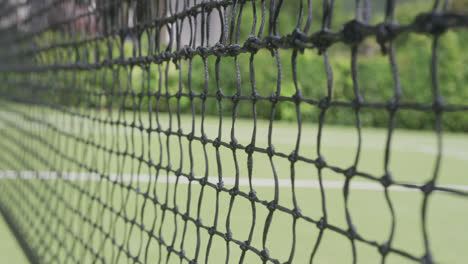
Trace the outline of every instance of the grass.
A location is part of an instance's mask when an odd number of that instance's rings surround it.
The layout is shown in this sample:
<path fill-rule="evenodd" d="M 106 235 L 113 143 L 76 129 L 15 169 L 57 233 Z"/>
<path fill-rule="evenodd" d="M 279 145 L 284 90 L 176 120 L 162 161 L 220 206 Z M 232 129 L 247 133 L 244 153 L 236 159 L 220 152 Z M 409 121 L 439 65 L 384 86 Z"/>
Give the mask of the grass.
<path fill-rule="evenodd" d="M 75 141 L 70 135 L 84 138 L 114 151 L 128 152 L 167 166 L 189 173 L 191 166 L 195 177 L 218 176 L 219 162 L 223 178 L 247 177 L 247 154 L 241 150 L 235 152 L 238 163 L 237 172 L 232 150 L 220 147 L 220 159 L 217 163 L 215 148 L 210 144 L 206 145 L 206 155 L 202 143 L 195 141 L 191 144 L 183 137 L 181 152 L 177 136 L 159 137 L 154 131 L 149 135 L 144 131 L 120 128 L 38 107 L 23 107 L 7 103 L 0 114 L 0 143 L 5 151 L 0 154 L 0 170 L 83 171 L 79 166 L 62 157 L 69 156 L 100 172 L 134 174 L 132 182 L 124 183 L 132 186 L 133 191 L 107 181 L 25 180 L 0 179 L 0 199 L 18 218 L 24 214 L 23 226 L 30 226 L 33 244 L 50 261 L 59 246 L 63 248 L 55 258 L 65 259 L 64 247 L 85 263 L 92 263 L 93 255 L 68 234 L 67 230 L 90 244 L 100 255 L 120 263 L 128 262 L 126 254 L 117 255 L 117 247 L 83 219 L 88 219 L 102 226 L 105 233 L 110 233 L 133 256 L 138 256 L 140 260 L 167 259 L 167 251 L 138 228 L 116 216 L 87 195 L 98 197 L 129 218 L 143 224 L 147 230 L 154 226 L 154 233 L 164 238 L 165 244 L 175 241 L 174 248 L 179 251 L 183 240 L 187 257 L 192 258 L 196 255 L 197 237 L 200 241 L 198 263 L 205 263 L 209 233 L 202 229 L 198 238 L 195 224 L 189 220 L 184 238 L 182 237 L 184 224 L 182 217 L 153 203 L 140 194 L 147 192 L 171 209 L 177 204 L 179 212 L 186 212 L 190 204 L 189 216 L 194 219 L 201 218 L 204 225 L 213 226 L 217 209 L 217 230 L 225 234 L 229 228 L 236 240 L 243 241 L 247 239 L 254 219 L 255 223 L 252 246 L 261 250 L 264 230 L 268 212 L 264 205 L 255 202 L 255 217 L 249 199 L 237 196 L 229 215 L 230 194 L 226 192 L 217 193 L 212 187 L 201 188 L 199 184 L 174 184 L 163 181 L 164 175 L 172 173 L 162 169 L 157 180 L 155 169 L 128 157 L 113 155 L 101 148 Z M 431 251 L 437 263 L 463 263 L 468 257 L 468 238 L 465 227 L 468 219 L 468 203 L 465 197 L 439 192 L 430 194 L 427 211 L 427 227 Z M 395 181 L 423 185 L 432 178 L 437 152 L 437 138 L 434 132 L 395 130 L 393 134 L 389 168 Z M 389 239 L 392 221 L 390 210 L 383 191 L 350 189 L 348 208 L 358 234 L 367 240 L 382 244 Z M 392 247 L 407 252 L 417 258 L 425 255 L 421 216 L 424 194 L 418 191 L 406 192 L 390 189 L 389 196 L 395 212 L 395 232 Z M 345 169 L 353 165 L 356 155 L 358 136 L 356 128 L 332 126 L 325 124 L 320 149 L 327 164 Z M 468 135 L 443 133 L 443 156 L 437 184 L 467 185 Z M 383 176 L 387 130 L 362 128 L 362 148 L 356 170 L 377 177 Z M 288 260 L 293 242 L 293 216 L 280 210 L 275 210 L 266 241 L 270 256 L 284 262 Z M 345 236 L 330 229 L 326 229 L 313 263 L 352 263 L 352 249 L 350 240 Z M 296 221 L 296 244 L 293 263 L 307 263 L 319 233 L 316 225 L 301 218 Z M 324 194 L 328 223 L 342 230 L 348 230 L 343 190 L 326 188 Z M 294 150 L 297 138 L 298 124 L 274 121 L 271 141 L 276 152 L 288 155 Z M 295 191 L 297 202 L 302 214 L 316 221 L 324 216 L 320 189 L 297 187 Z M 299 155 L 313 161 L 317 158 L 317 125 L 303 124 Z M 156 128 L 156 115 L 124 113 L 95 111 L 91 113 L 94 117 L 119 119 L 149 127 Z M 273 179 L 274 174 L 267 154 L 253 153 L 253 174 L 255 178 Z M 381 257 L 376 247 L 356 241 L 357 263 L 377 263 Z M 236 120 L 234 134 L 239 144 L 248 145 L 252 138 L 253 120 Z M 208 263 L 223 263 L 227 252 L 225 239 L 214 235 Z M 295 166 L 296 180 L 318 180 L 318 172 L 313 164 L 298 160 Z M 289 180 L 291 176 L 290 162 L 286 158 L 275 156 L 272 161 L 279 179 Z M 258 120 L 256 146 L 262 148 L 268 147 L 268 122 Z M 208 139 L 214 139 L 218 136 L 219 118 L 208 117 L 202 125 Z M 292 187 L 280 187 L 278 204 L 289 209 L 294 208 Z M 259 200 L 269 202 L 275 198 L 274 187 L 254 187 Z M 223 116 L 221 138 L 225 143 L 230 141 L 232 119 Z M 230 262 L 236 263 L 241 253 L 240 247 L 231 242 L 229 246 Z M 324 180 L 344 180 L 344 176 L 324 168 L 322 176 Z M 183 133 L 191 133 L 191 116 L 183 115 L 180 120 Z M 390 252 L 386 263 L 413 263 L 408 259 Z M 261 258 L 249 250 L 244 263 L 261 263 Z M 159 114 L 160 125 L 165 131 L 170 125 L 168 114 Z M 201 136 L 201 121 L 199 117 L 195 124 L 194 136 Z M 154 175 L 150 182 L 138 182 L 138 175 Z M 168 263 L 178 263 L 177 255 L 170 254 Z M 372 180 L 357 176 L 352 181 L 367 182 Z M 50 226 L 50 230 L 36 224 L 42 220 Z M 178 127 L 174 116 L 171 129 L 176 132 Z M 70 210 L 67 206 L 77 208 L 82 218 Z M 241 191 L 249 193 L 249 186 L 239 186 Z M 51 217 L 51 212 L 55 212 L 63 222 Z M 48 244 L 40 243 L 41 234 Z M 133 190 L 137 188 L 141 191 L 139 196 Z M 31 138 L 29 132 L 33 132 L 37 138 Z M 43 142 L 52 143 L 52 148 Z M 194 154 L 190 163 L 190 152 Z"/>

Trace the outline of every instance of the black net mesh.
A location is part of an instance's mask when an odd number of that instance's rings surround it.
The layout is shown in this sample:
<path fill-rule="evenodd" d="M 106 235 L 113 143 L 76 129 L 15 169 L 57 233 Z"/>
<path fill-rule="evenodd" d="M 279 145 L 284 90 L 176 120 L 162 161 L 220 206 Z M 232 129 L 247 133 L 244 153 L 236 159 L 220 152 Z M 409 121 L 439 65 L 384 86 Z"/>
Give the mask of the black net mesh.
<path fill-rule="evenodd" d="M 439 40 L 446 32 L 467 30 L 468 16 L 448 9 L 450 1 L 424 1 L 424 10 L 415 12 L 409 23 L 399 24 L 395 18 L 396 0 L 381 1 L 381 14 L 374 17 L 369 0 L 341 3 L 341 9 L 355 9 L 354 16 L 349 15 L 344 23 L 333 22 L 337 5 L 334 0 L 315 1 L 249 0 L 64 0 L 24 1 L 2 0 L 0 4 L 0 210 L 31 261 L 35 263 L 291 263 L 318 262 L 317 255 L 340 254 L 341 248 L 323 242 L 329 233 L 350 248 L 348 260 L 355 263 L 372 253 L 377 262 L 384 262 L 393 256 L 395 263 L 417 262 L 432 263 L 438 259 L 431 248 L 427 212 L 432 194 L 443 192 L 463 199 L 468 197 L 467 190 L 438 185 L 443 146 L 444 114 L 468 114 L 467 102 L 444 102 L 438 78 Z M 423 182 L 417 183 L 394 177 L 390 165 L 392 138 L 400 116 L 406 113 L 423 114 L 436 137 L 435 158 L 430 166 L 433 173 Z M 425 101 L 406 100 L 400 79 L 396 42 L 414 35 L 424 35 L 433 42 L 426 66 L 430 71 Z M 394 244 L 395 230 L 399 226 L 391 193 L 392 188 L 414 190 L 423 198 L 416 212 L 423 242 L 421 250 Z M 379 230 L 377 239 L 358 228 L 349 201 L 353 193 L 352 182 L 362 180 L 380 190 L 376 191 L 385 202 L 376 214 L 385 214 L 386 228 Z M 362 47 L 376 42 L 379 55 L 386 58 L 393 87 L 384 87 L 376 93 L 387 97 L 369 97 L 360 85 L 358 61 L 364 56 Z M 354 151 L 351 164 L 335 162 L 323 152 L 322 144 L 326 136 L 327 116 L 338 113 L 354 128 Z M 367 112 L 379 113 L 380 126 L 386 128 L 383 160 L 375 161 L 384 170 L 379 174 L 360 169 L 364 125 L 368 124 Z M 331 51 L 336 47 L 346 53 L 349 70 L 347 78 L 352 88 L 347 98 L 335 98 L 337 86 L 330 61 L 340 51 Z M 327 201 L 327 172 L 338 175 L 344 222 L 338 224 L 329 212 L 337 206 Z M 321 58 L 320 73 L 304 62 L 307 55 Z M 316 85 L 301 81 L 304 73 L 322 77 Z M 286 147 L 277 147 L 274 140 L 278 138 L 290 139 Z M 288 129 L 276 124 L 289 112 Z M 303 179 L 315 179 L 315 188 L 299 189 L 310 183 Z M 311 94 L 302 89 L 308 85 L 320 92 Z M 265 67 L 274 76 L 272 81 L 264 76 Z M 303 141 L 313 141 L 313 147 L 304 145 Z M 311 119 L 316 125 L 310 133 Z M 312 118 L 303 112 L 309 108 Z M 359 254 L 360 247 L 370 249 Z"/>

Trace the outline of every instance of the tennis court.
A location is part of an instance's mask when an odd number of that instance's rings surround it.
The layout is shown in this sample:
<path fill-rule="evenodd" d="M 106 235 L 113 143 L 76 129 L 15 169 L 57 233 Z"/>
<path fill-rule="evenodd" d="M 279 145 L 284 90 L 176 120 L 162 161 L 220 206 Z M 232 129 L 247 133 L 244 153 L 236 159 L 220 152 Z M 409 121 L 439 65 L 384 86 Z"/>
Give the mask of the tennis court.
<path fill-rule="evenodd" d="M 262 248 L 262 233 L 269 211 L 263 206 L 256 206 L 254 218 L 248 197 L 236 197 L 230 210 L 231 193 L 222 191 L 218 196 L 216 190 L 208 185 L 202 191 L 200 181 L 193 181 L 189 187 L 187 178 L 163 169 L 157 175 L 156 170 L 131 158 L 119 158 L 109 153 L 108 149 L 130 149 L 138 156 L 154 155 L 160 146 L 157 138 L 148 139 L 137 129 L 125 129 L 117 131 L 111 126 L 79 118 L 64 117 L 47 108 L 30 109 L 7 103 L 5 108 L 17 112 L 1 112 L 2 125 L 3 149 L 13 149 L 23 136 L 18 131 L 37 134 L 43 141 L 36 140 L 26 141 L 23 149 L 10 152 L 18 155 L 20 162 L 14 156 L 2 162 L 2 181 L 9 181 L 7 191 L 13 200 L 18 195 L 25 195 L 31 199 L 51 199 L 47 203 L 37 200 L 34 205 L 39 214 L 49 211 L 43 206 L 52 205 L 57 198 L 61 203 L 78 208 L 84 217 L 93 219 L 115 238 L 115 243 L 128 240 L 128 252 L 135 257 L 145 252 L 148 259 L 167 258 L 167 251 L 148 239 L 146 232 L 134 227 L 107 210 L 98 202 L 84 203 L 87 194 L 99 201 L 107 201 L 124 215 L 160 235 L 168 245 L 173 243 L 175 250 L 180 251 L 182 240 L 185 253 L 189 258 L 194 257 L 198 247 L 199 262 L 204 263 L 210 236 L 208 229 L 201 229 L 198 237 L 196 225 L 189 221 L 186 227 L 180 215 L 150 202 L 142 195 L 146 193 L 154 200 L 154 193 L 166 208 L 178 208 L 179 212 L 188 212 L 191 219 L 201 219 L 201 223 L 208 228 L 216 224 L 217 230 L 225 234 L 229 228 L 233 239 L 246 241 L 254 219 L 255 223 L 251 246 Z M 252 185 L 258 199 L 257 203 L 269 203 L 275 199 L 275 188 L 278 192 L 278 205 L 286 209 L 294 208 L 293 193 L 302 214 L 318 222 L 323 216 L 322 206 L 326 207 L 328 224 L 342 230 L 348 230 L 343 189 L 345 175 L 325 169 L 321 175 L 325 199 L 323 205 L 317 169 L 309 164 L 298 161 L 295 167 L 295 191 L 292 192 L 290 161 L 286 158 L 273 159 L 278 180 L 276 184 L 267 154 L 256 153 L 253 157 Z M 466 250 L 467 240 L 462 231 L 468 219 L 468 207 L 462 198 L 446 192 L 436 192 L 431 195 L 428 210 L 428 231 L 431 248 L 440 263 L 458 263 Z M 352 179 L 349 187 L 348 210 L 356 230 L 363 239 L 382 245 L 391 233 L 392 217 L 382 184 L 357 176 Z M 396 130 L 393 136 L 390 167 L 394 181 L 422 186 L 431 178 L 434 168 L 427 164 L 433 164 L 437 156 L 437 139 L 434 133 Z M 395 215 L 394 247 L 417 257 L 424 256 L 423 234 L 421 227 L 421 206 L 424 196 L 421 189 L 393 186 L 387 190 Z M 443 138 L 444 152 L 438 185 L 466 193 L 468 189 L 468 181 L 466 177 L 468 140 L 466 135 L 445 133 Z M 353 164 L 356 154 L 357 133 L 355 128 L 331 126 L 324 126 L 321 152 L 328 165 L 339 164 Z M 78 215 L 69 213 L 67 206 L 60 206 L 55 210 L 66 217 L 50 224 L 58 230 L 66 228 L 100 251 L 101 256 L 124 263 L 128 261 L 126 254 L 118 255 L 110 239 L 104 239 L 91 223 L 80 223 Z M 361 157 L 356 170 L 371 175 L 383 175 L 387 131 L 382 129 L 363 128 Z M 293 216 L 280 210 L 275 210 L 269 229 L 266 247 L 271 253 L 271 257 L 283 262 L 288 260 L 293 239 Z M 352 258 L 351 241 L 343 234 L 331 229 L 325 231 L 316 258 L 319 263 L 348 263 Z M 208 183 L 215 187 L 219 181 L 214 147 L 207 148 L 206 154 L 209 162 L 205 162 L 203 144 L 194 144 L 190 147 L 187 140 L 182 140 L 182 154 L 187 157 L 192 147 L 194 178 L 201 179 L 208 175 Z M 294 263 L 308 262 L 319 233 L 315 224 L 299 218 L 296 223 Z M 275 121 L 272 142 L 277 153 L 291 153 L 296 139 L 287 135 L 297 134 L 292 123 Z M 232 159 L 232 149 L 220 149 L 221 174 L 225 189 L 231 189 L 236 182 L 236 167 Z M 317 126 L 307 124 L 302 127 L 301 156 L 316 160 L 316 147 Z M 237 151 L 239 191 L 246 194 L 250 193 L 246 151 Z M 356 251 L 359 263 L 378 262 L 381 256 L 377 247 L 361 242 L 356 242 Z M 180 151 L 178 137 L 162 138 L 162 153 L 169 151 L 172 165 L 176 171 L 180 163 Z M 227 253 L 225 240 L 216 236 L 212 239 L 209 260 L 214 263 L 223 262 Z M 252 133 L 252 120 L 236 120 L 235 134 L 239 144 L 249 144 Z M 73 136 L 85 135 L 101 146 L 102 151 L 87 151 L 84 144 L 74 144 Z M 257 125 L 257 147 L 266 146 L 269 122 L 260 120 Z M 91 262 L 92 258 L 72 236 L 64 240 L 64 248 L 84 253 L 84 263 Z M 207 117 L 204 126 L 208 140 L 216 138 L 220 120 Z M 41 156 L 54 161 L 62 175 L 52 172 L 31 150 L 42 152 Z M 83 163 L 99 173 L 93 174 L 66 159 L 83 153 Z M 230 259 L 239 259 L 242 251 L 239 246 L 231 242 L 229 246 Z M 15 187 L 25 184 L 36 190 L 37 194 L 15 193 Z M 191 116 L 182 116 L 182 131 L 191 131 Z M 390 253 L 388 263 L 407 263 L 407 259 Z M 160 126 L 168 129 L 169 119 L 167 114 L 159 114 Z M 245 261 L 249 263 L 262 260 L 256 255 L 247 253 Z M 21 120 L 33 117 L 40 118 L 20 129 L 17 124 L 25 125 Z M 149 115 L 140 113 L 142 125 L 149 126 Z M 194 137 L 200 136 L 201 122 L 197 120 Z M 109 113 L 97 111 L 96 116 L 100 118 L 112 117 Z M 161 167 L 168 167 L 167 155 L 162 155 Z M 179 261 L 179 256 L 171 254 L 168 263 Z M 230 138 L 230 130 L 223 129 L 222 138 Z M 190 164 L 182 164 L 182 172 L 190 171 Z M 122 115 L 130 122 L 134 117 L 130 113 Z M 56 142 L 53 148 L 45 147 L 45 142 Z M 53 195 L 48 192 L 54 189 L 61 191 Z M 152 156 L 153 161 L 160 160 L 158 156 Z M 76 189 L 88 192 L 85 196 Z M 52 243 L 51 248 L 59 246 Z"/>

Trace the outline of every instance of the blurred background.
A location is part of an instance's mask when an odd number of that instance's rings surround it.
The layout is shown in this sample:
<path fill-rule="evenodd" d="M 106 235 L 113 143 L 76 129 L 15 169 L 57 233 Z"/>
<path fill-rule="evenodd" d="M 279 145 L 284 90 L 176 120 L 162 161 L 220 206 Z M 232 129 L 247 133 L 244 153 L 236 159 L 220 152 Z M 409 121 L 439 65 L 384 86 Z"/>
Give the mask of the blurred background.
<path fill-rule="evenodd" d="M 166 24 L 157 32 L 152 29 L 138 32 L 121 30 L 105 41 L 91 41 L 101 35 L 149 21 L 157 17 L 164 19 L 195 3 L 188 1 L 185 6 L 173 0 L 168 8 L 159 8 L 163 1 L 127 1 L 113 8 L 114 0 L 75 0 L 57 4 L 55 12 L 50 12 L 45 16 L 36 16 L 23 23 L 16 23 L 53 0 L 33 1 L 29 5 L 27 0 L 3 0 L 2 11 L 24 2 L 24 7 L 11 14 L 0 19 L 0 25 L 19 35 L 49 29 L 33 36 L 33 42 L 26 40 L 0 52 L 6 54 L 24 49 L 33 43 L 35 49 L 45 49 L 34 56 L 23 56 L 24 60 L 35 60 L 36 65 L 48 65 L 56 63 L 97 63 L 111 59 L 151 55 L 165 51 L 181 50 L 185 47 L 212 46 L 223 41 L 219 16 L 214 10 L 209 16 L 209 28 L 202 30 L 199 22 L 196 33 L 189 31 L 188 21 L 184 20 L 177 29 L 171 29 Z M 432 37 L 418 34 L 408 34 L 397 39 L 394 44 L 403 95 L 400 102 L 433 105 L 434 98 L 431 91 L 431 61 Z M 467 30 L 455 30 L 443 35 L 440 40 L 438 71 L 440 92 L 446 104 L 459 105 L 468 101 L 468 71 L 464 70 L 468 62 L 468 54 L 465 50 L 468 34 Z M 383 54 L 375 39 L 367 39 L 359 46 L 358 73 L 358 84 L 365 102 L 388 102 L 394 95 L 394 82 L 388 57 Z M 109 89 L 118 78 L 121 85 L 129 85 L 137 94 L 148 88 L 142 79 L 147 77 L 139 66 L 130 70 L 120 67 L 120 69 L 102 69 L 98 72 L 82 72 L 81 76 L 73 75 L 56 81 L 59 87 L 67 78 L 90 90 L 101 91 Z M 305 49 L 297 58 L 297 83 L 304 97 L 318 101 L 327 96 L 327 83 L 323 56 L 319 56 L 317 50 Z M 337 44 L 328 49 L 333 76 L 333 101 L 351 102 L 355 98 L 351 73 L 351 48 L 343 44 Z M 250 54 L 242 54 L 237 57 L 239 74 L 233 74 L 237 72 L 233 57 L 222 58 L 220 65 L 221 88 L 225 95 L 236 95 L 239 86 L 242 95 L 250 95 L 252 91 L 249 69 Z M 257 92 L 264 96 L 270 96 L 277 90 L 276 83 L 279 76 L 275 58 L 269 51 L 261 50 L 254 57 L 255 80 Z M 241 23 L 235 25 L 240 37 L 230 32 L 224 35 L 226 43 L 244 43 L 252 33 L 252 21 L 256 20 L 255 34 L 259 35 L 261 15 L 259 10 L 253 11 L 251 5 L 244 5 Z M 417 14 L 431 11 L 432 5 L 425 0 L 397 0 L 395 11 L 395 23 L 403 25 L 411 23 Z M 435 116 L 418 111 L 398 111 L 396 124 L 398 128 L 418 129 L 433 129 Z M 297 26 L 299 5 L 300 1 L 284 1 L 278 19 L 277 34 L 281 36 L 291 34 Z M 280 50 L 279 55 L 282 68 L 280 75 L 282 95 L 291 97 L 295 92 L 291 63 L 292 50 Z M 175 94 L 182 84 L 182 91 L 188 91 L 188 71 L 183 71 L 180 77 L 176 64 L 168 62 L 163 89 Z M 355 16 L 354 1 L 336 1 L 330 30 L 336 32 Z M 197 55 L 191 62 L 184 60 L 178 62 L 187 67 L 192 62 L 193 73 L 190 86 L 197 93 L 202 92 L 205 86 L 203 59 Z M 362 125 L 374 127 L 385 127 L 388 123 L 388 112 L 384 109 L 369 109 L 361 110 Z M 363 9 L 369 24 L 377 24 L 384 21 L 385 0 L 364 2 Z M 468 132 L 468 116 L 459 112 L 445 114 L 443 120 L 444 129 L 449 131 Z M 355 121 L 342 109 L 332 107 L 327 113 L 327 123 L 353 125 Z M 280 102 L 275 113 L 276 120 L 296 120 L 296 111 L 292 103 Z M 313 18 L 309 33 L 320 31 L 323 9 L 323 1 L 312 1 Z M 214 95 L 217 91 L 215 73 L 215 55 L 207 58 L 208 72 L 208 92 Z M 67 91 L 59 100 L 64 104 L 83 103 L 80 91 Z M 304 105 L 301 113 L 305 121 L 317 121 L 320 108 Z M 466 12 L 468 5 L 466 0 L 450 0 L 449 9 L 456 12 Z M 258 102 L 258 117 L 269 119 L 270 114 L 270 102 Z M 156 65 L 151 65 L 149 87 L 154 91 L 159 90 Z M 85 45 L 46 49 L 52 44 L 86 40 L 91 40 Z M 91 105 L 102 107 L 109 105 L 110 100 L 104 96 L 86 101 Z M 207 100 L 206 105 L 207 114 L 218 115 L 218 106 L 216 100 Z M 190 112 L 192 107 L 188 98 L 181 98 L 182 112 Z M 251 107 L 240 107 L 239 112 L 240 117 L 251 117 Z M 73 17 L 88 14 L 69 23 L 53 25 L 67 17 Z M 31 76 L 37 83 L 48 82 L 47 74 Z M 151 97 L 144 97 L 140 110 L 148 109 Z M 167 110 L 171 102 L 163 102 L 160 111 Z M 229 114 L 230 104 L 224 104 L 225 114 Z M 267 35 L 269 29 L 265 26 L 263 36 Z M 195 21 L 202 22 L 200 13 Z M 170 101 L 175 103 L 177 98 L 171 97 Z M 97 80 L 95 76 L 108 76 Z M 133 102 L 127 101 L 129 108 Z M 3 60 L 8 63 L 8 56 Z"/>

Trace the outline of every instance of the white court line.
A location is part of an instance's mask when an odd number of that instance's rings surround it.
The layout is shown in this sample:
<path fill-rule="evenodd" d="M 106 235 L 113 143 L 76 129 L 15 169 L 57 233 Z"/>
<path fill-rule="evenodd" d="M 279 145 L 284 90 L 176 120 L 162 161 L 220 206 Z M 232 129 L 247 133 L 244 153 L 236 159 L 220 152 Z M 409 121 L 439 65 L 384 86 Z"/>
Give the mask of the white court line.
<path fill-rule="evenodd" d="M 43 171 L 39 172 L 31 171 L 0 171 L 0 179 L 11 179 L 19 177 L 23 179 L 33 179 L 54 180 L 59 178 L 59 173 Z M 136 181 L 144 183 L 154 181 L 154 175 L 150 175 L 142 174 L 138 175 L 124 174 L 120 175 L 112 173 L 108 175 L 110 180 L 116 180 L 124 182 Z M 101 177 L 95 173 L 73 172 L 61 172 L 61 178 L 70 181 L 98 181 Z M 358 190 L 372 190 L 383 191 L 384 189 L 380 183 L 359 181 L 351 181 L 349 189 Z M 295 183 L 296 188 L 301 188 L 320 189 L 319 180 L 296 180 Z M 253 187 L 274 187 L 275 183 L 274 179 L 261 179 L 257 178 L 252 180 Z M 323 186 L 327 189 L 342 189 L 345 181 L 329 180 L 323 180 Z M 175 183 L 177 178 L 176 176 L 159 175 L 158 179 L 158 183 Z M 437 185 L 437 187 L 451 189 L 461 191 L 468 191 L 468 185 Z M 400 186 L 389 186 L 390 191 L 416 191 L 420 192 L 420 190 L 415 188 L 408 188 Z M 284 179 L 278 179 L 278 187 L 291 187 L 291 181 Z M 223 177 L 223 185 L 232 186 L 235 184 L 235 179 L 231 177 Z M 247 178 L 239 178 L 239 186 L 249 186 L 249 182 Z M 179 177 L 179 184 L 188 184 L 189 182 L 186 177 Z M 217 177 L 209 177 L 208 182 L 215 184 L 219 182 Z"/>

